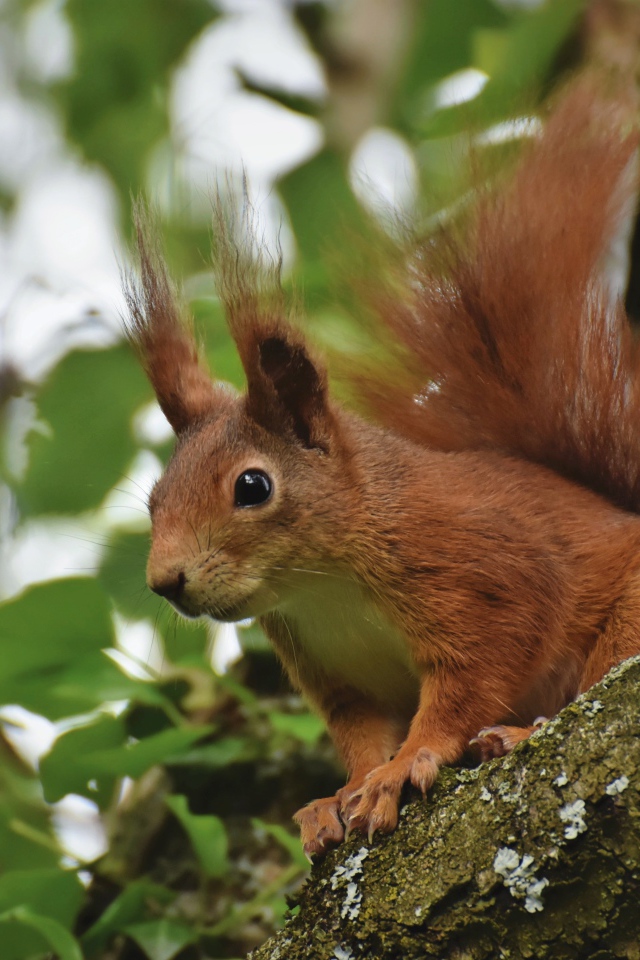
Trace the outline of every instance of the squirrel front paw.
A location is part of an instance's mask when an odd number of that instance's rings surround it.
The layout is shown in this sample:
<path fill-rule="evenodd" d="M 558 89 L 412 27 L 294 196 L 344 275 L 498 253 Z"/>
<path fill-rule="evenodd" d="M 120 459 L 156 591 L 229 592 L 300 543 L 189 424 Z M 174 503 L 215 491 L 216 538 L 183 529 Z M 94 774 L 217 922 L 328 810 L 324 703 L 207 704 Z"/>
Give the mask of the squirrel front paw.
<path fill-rule="evenodd" d="M 388 833 L 394 830 L 398 821 L 398 809 L 401 792 L 405 782 L 409 781 L 425 794 L 437 777 L 438 765 L 430 751 L 422 747 L 412 756 L 403 756 L 399 754 L 392 760 L 376 768 L 366 776 L 361 786 L 344 799 L 341 811 L 342 818 L 346 825 L 348 834 L 355 829 L 367 835 L 370 841 L 376 832 Z"/>
<path fill-rule="evenodd" d="M 339 844 L 344 838 L 345 834 L 344 827 L 339 815 L 340 802 L 337 796 L 313 801 L 300 809 L 293 816 L 294 821 L 299 825 L 301 842 L 305 856 L 311 862 L 313 857 L 323 855 L 328 849 Z"/>

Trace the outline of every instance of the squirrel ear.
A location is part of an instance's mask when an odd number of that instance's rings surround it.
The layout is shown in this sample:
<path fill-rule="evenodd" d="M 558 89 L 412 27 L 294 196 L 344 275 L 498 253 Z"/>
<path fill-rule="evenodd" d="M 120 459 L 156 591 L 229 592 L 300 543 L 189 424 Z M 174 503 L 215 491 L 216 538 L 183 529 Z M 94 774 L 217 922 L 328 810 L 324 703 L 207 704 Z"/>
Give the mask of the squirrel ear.
<path fill-rule="evenodd" d="M 186 316 L 168 276 L 166 266 L 160 253 L 152 217 L 139 202 L 134 210 L 140 271 L 139 281 L 127 275 L 124 280 L 124 293 L 130 314 L 125 323 L 127 336 L 137 352 L 158 399 L 161 408 L 175 432 L 180 433 L 194 422 L 216 412 L 231 401 L 227 392 L 213 383 L 206 367 L 200 356 L 190 319 Z"/>
<path fill-rule="evenodd" d="M 274 258 L 256 239 L 253 215 L 245 186 L 244 203 L 239 220 L 232 205 L 219 196 L 214 209 L 214 265 L 219 293 L 225 306 L 229 329 L 237 347 L 247 380 L 246 412 L 254 421 L 273 433 L 292 437 L 305 447 L 328 451 L 332 430 L 332 415 L 329 407 L 326 371 L 310 352 L 302 336 L 286 319 L 288 312 L 280 280 L 282 261 L 280 251 Z"/>
<path fill-rule="evenodd" d="M 305 344 L 293 331 L 282 329 L 257 338 L 256 346 L 258 363 L 247 371 L 248 381 L 248 412 L 256 420 L 271 429 L 281 432 L 283 424 L 304 447 L 328 450 L 330 437 L 330 416 L 328 406 L 326 371 L 311 358 Z"/>

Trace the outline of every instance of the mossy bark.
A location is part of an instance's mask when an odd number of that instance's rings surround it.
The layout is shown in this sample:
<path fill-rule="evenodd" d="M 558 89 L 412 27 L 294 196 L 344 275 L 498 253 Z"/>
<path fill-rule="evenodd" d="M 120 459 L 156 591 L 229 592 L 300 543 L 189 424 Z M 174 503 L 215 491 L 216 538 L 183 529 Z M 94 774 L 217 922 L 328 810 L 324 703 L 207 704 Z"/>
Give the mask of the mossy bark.
<path fill-rule="evenodd" d="M 621 665 L 505 759 L 493 761 L 473 770 L 444 770 L 426 800 L 412 798 L 403 808 L 397 832 L 369 843 L 356 835 L 316 865 L 299 898 L 299 910 L 282 931 L 251 955 L 252 960 L 419 960 L 484 960 L 490 958 L 574 960 L 640 959 L 640 656 Z"/>

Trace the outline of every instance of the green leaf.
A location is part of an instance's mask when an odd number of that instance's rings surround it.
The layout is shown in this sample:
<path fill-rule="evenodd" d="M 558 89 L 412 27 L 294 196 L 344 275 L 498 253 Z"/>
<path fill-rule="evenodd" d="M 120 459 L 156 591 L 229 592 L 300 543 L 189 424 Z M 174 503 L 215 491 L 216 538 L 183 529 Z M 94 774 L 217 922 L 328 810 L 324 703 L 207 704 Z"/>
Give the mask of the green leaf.
<path fill-rule="evenodd" d="M 20 508 L 24 514 L 73 513 L 97 506 L 123 474 L 137 449 L 130 424 L 134 413 L 150 396 L 151 391 L 131 350 L 126 344 L 108 350 L 76 351 L 66 356 L 54 370 L 37 397 L 39 416 L 47 425 L 46 432 L 32 432 L 29 439 L 29 465 L 24 479 L 17 492 Z"/>
<path fill-rule="evenodd" d="M 457 71 L 472 66 L 476 34 L 480 29 L 505 27 L 509 22 L 508 15 L 489 0 L 456 0 L 455 6 L 448 0 L 432 0 L 427 4 L 417 5 L 411 48 L 404 62 L 403 74 L 395 96 L 395 120 L 402 125 L 405 120 L 413 121 L 415 115 L 422 112 L 422 100 L 430 86 Z"/>
<path fill-rule="evenodd" d="M 289 90 L 252 79 L 246 71 L 236 66 L 234 71 L 239 79 L 243 90 L 249 93 L 258 94 L 287 109 L 307 116 L 316 117 L 320 114 L 321 105 L 318 101 L 297 93 L 293 93 Z"/>
<path fill-rule="evenodd" d="M 0 876 L 0 936 L 2 960 L 23 960 L 27 957 L 35 957 L 53 948 L 63 960 L 80 960 L 81 956 L 75 941 L 69 932 L 80 908 L 84 894 L 83 888 L 75 874 L 59 869 L 21 870 L 7 872 Z"/>
<path fill-rule="evenodd" d="M 268 715 L 272 726 L 279 732 L 292 736 L 306 744 L 311 745 L 315 744 L 326 730 L 325 725 L 320 718 L 311 713 L 295 714 L 288 714 L 277 711 L 270 711 Z"/>
<path fill-rule="evenodd" d="M 523 109 L 531 109 L 536 88 L 540 86 L 561 44 L 565 40 L 585 5 L 586 0 L 564 0 L 555 3 L 549 2 L 515 21 L 498 43 L 495 37 L 490 45 L 494 62 L 494 71 L 482 91 L 473 101 L 442 110 L 417 126 L 424 137 L 448 136 L 469 128 L 496 123 L 513 116 Z M 487 35 L 478 34 L 478 50 L 483 52 L 483 60 L 488 48 Z"/>
<path fill-rule="evenodd" d="M 221 688 L 227 691 L 239 701 L 244 707 L 249 708 L 255 706 L 258 702 L 258 698 L 256 694 L 229 674 L 225 674 L 217 678 L 217 682 Z"/>
<path fill-rule="evenodd" d="M 10 776 L 0 764 L 0 849 L 2 853 L 2 870 L 7 871 L 48 867 L 55 867 L 59 861 L 61 851 L 51 829 L 47 811 L 33 789 L 27 792 L 17 776 Z"/>
<path fill-rule="evenodd" d="M 6 872 L 0 876 L 0 912 L 5 912 L 19 906 L 27 907 L 35 913 L 53 918 L 64 927 L 71 928 L 83 899 L 84 890 L 75 873 L 56 868 L 51 869 L 21 870 Z"/>
<path fill-rule="evenodd" d="M 196 329 L 204 334 L 209 365 L 215 379 L 221 379 L 232 384 L 238 389 L 245 389 L 246 379 L 237 349 L 229 331 L 221 301 L 218 297 L 213 295 L 209 297 L 201 297 L 190 301 L 190 308 L 194 318 Z"/>
<path fill-rule="evenodd" d="M 211 727 L 172 728 L 133 743 L 126 742 L 125 718 L 103 715 L 89 724 L 76 728 L 61 736 L 42 760 L 40 766 L 45 796 L 48 802 L 55 802 L 69 793 L 77 793 L 92 799 L 102 807 L 109 801 L 115 780 L 124 776 L 139 777 L 152 766 L 178 756 L 195 742 L 211 732 Z M 88 785 L 95 780 L 97 785 Z"/>
<path fill-rule="evenodd" d="M 127 927 L 125 932 L 136 942 L 151 960 L 170 960 L 186 947 L 197 940 L 198 934 L 193 928 L 167 919 L 162 919 L 146 923 L 131 925 Z"/>
<path fill-rule="evenodd" d="M 89 712 L 101 706 L 104 702 L 128 699 L 149 705 L 162 706 L 168 699 L 162 694 L 162 688 L 152 682 L 133 678 L 123 673 L 106 651 L 102 650 L 99 655 L 85 658 L 70 666 L 59 676 L 56 692 L 59 696 L 71 699 L 82 706 L 77 712 Z"/>
<path fill-rule="evenodd" d="M 548 0 L 541 7 L 515 23 L 508 31 L 500 58 L 489 81 L 478 98 L 479 107 L 492 108 L 497 115 L 510 109 L 509 98 L 521 97 L 526 90 L 540 83 L 559 47 L 576 23 L 579 15 L 586 6 L 586 0 Z"/>
<path fill-rule="evenodd" d="M 257 829 L 265 832 L 270 836 L 286 850 L 293 862 L 299 866 L 302 870 L 306 871 L 310 865 L 303 851 L 301 843 L 298 834 L 295 835 L 289 832 L 286 828 L 279 824 L 269 824 L 258 818 L 252 818 L 252 824 Z"/>
<path fill-rule="evenodd" d="M 55 718 L 73 713 L 78 704 L 76 694 L 64 686 L 65 670 L 78 670 L 81 663 L 90 661 L 89 672 L 102 661 L 101 649 L 114 643 L 113 629 L 107 599 L 97 583 L 89 579 L 71 579 L 50 582 L 32 587 L 16 598 L 0 605 L 0 703 L 18 703 L 43 715 Z M 82 705 L 88 705 L 85 697 Z"/>
<path fill-rule="evenodd" d="M 167 605 L 161 598 L 151 593 L 146 584 L 145 572 L 150 543 L 149 533 L 120 532 L 114 535 L 107 548 L 98 573 L 99 580 L 122 614 L 127 617 L 139 620 L 145 618 L 155 621 L 156 614 Z"/>
<path fill-rule="evenodd" d="M 96 756 L 107 748 L 122 744 L 127 734 L 123 718 L 103 714 L 88 724 L 77 727 L 65 733 L 56 740 L 51 749 L 40 761 L 40 771 L 45 798 L 50 803 L 56 802 L 69 793 L 74 793 L 90 798 L 103 807 L 109 802 L 116 778 L 120 775 L 117 769 L 108 771 L 106 778 L 104 770 L 97 771 L 94 760 Z M 98 781 L 95 789 L 88 785 L 93 779 Z"/>
<path fill-rule="evenodd" d="M 251 739 L 238 736 L 228 736 L 216 742 L 197 747 L 182 754 L 178 757 L 171 758 L 170 762 L 171 766 L 180 766 L 191 765 L 213 769 L 220 769 L 234 763 L 255 759 L 257 751 L 257 744 Z"/>
<path fill-rule="evenodd" d="M 206 625 L 203 621 L 194 622 L 178 617 L 166 601 L 151 593 L 146 584 L 145 568 L 149 549 L 149 535 L 145 533 L 119 533 L 114 537 L 105 554 L 97 577 L 114 601 L 119 611 L 129 618 L 150 620 L 164 639 L 165 651 L 172 663 L 177 664 L 188 662 L 192 665 L 208 665 L 207 655 L 208 637 Z"/>
<path fill-rule="evenodd" d="M 203 870 L 208 877 L 217 878 L 224 876 L 228 869 L 227 853 L 228 849 L 228 843 L 226 831 L 222 820 L 216 816 L 206 815 L 194 815 L 189 810 L 187 798 L 180 794 L 166 798 L 167 805 L 176 816 L 187 833 Z"/>
<path fill-rule="evenodd" d="M 157 705 L 166 702 L 159 688 L 155 684 L 127 677 L 103 650 L 77 658 L 76 663 L 60 666 L 46 672 L 23 676 L 20 681 L 20 703 L 27 708 L 52 720 L 56 720 L 74 715 L 90 713 L 100 708 L 105 701 L 132 699 L 142 703 Z"/>
<path fill-rule="evenodd" d="M 211 667 L 209 655 L 209 637 L 205 620 L 191 621 L 180 617 L 170 610 L 165 602 L 165 609 L 158 619 L 158 628 L 164 639 L 164 650 L 169 661 L 175 665 L 196 668 L 206 671 L 207 675 L 211 675 Z"/>
<path fill-rule="evenodd" d="M 50 811 L 43 801 L 41 787 L 37 776 L 13 751 L 4 738 L 0 738 L 0 860 L 2 872 L 58 867 L 62 851 L 51 827 Z"/>
<path fill-rule="evenodd" d="M 0 605 L 0 656 L 3 664 L 0 673 L 0 700 L 6 684 L 13 684 L 15 678 L 22 674 L 42 670 L 72 660 L 79 655 L 108 645 L 113 639 L 113 631 L 106 597 L 95 581 L 83 578 L 47 582 L 30 588 L 18 597 Z"/>
<path fill-rule="evenodd" d="M 209 726 L 172 728 L 139 741 L 115 748 L 96 751 L 87 762 L 96 775 L 115 773 L 119 776 L 126 775 L 136 779 L 148 769 L 158 763 L 170 763 L 195 742 L 210 734 L 213 728 Z"/>
<path fill-rule="evenodd" d="M 310 264 L 320 261 L 323 255 L 338 248 L 345 250 L 347 228 L 353 228 L 363 225 L 364 215 L 349 184 L 344 162 L 335 152 L 327 148 L 279 181 L 279 190 L 287 207 L 301 257 Z"/>
<path fill-rule="evenodd" d="M 19 934 L 16 942 L 12 934 L 16 934 L 12 927 L 19 926 L 36 931 L 53 950 L 58 960 L 83 960 L 82 953 L 75 937 L 59 923 L 54 919 L 34 913 L 26 908 L 19 907 L 0 915 L 0 926 L 5 928 L 5 934 L 12 944 L 7 944 L 6 939 L 3 946 L 3 960 L 12 960 L 13 956 L 17 960 L 21 960 L 27 955 L 23 952 L 25 948 L 30 956 L 34 953 L 34 947 L 39 954 L 43 949 L 35 944 L 32 945 L 28 937 L 21 943 Z M 12 947 L 17 948 L 18 952 L 13 952 Z"/>
<path fill-rule="evenodd" d="M 164 887 L 146 880 L 134 880 L 122 892 L 107 908 L 96 922 L 82 937 L 82 943 L 85 953 L 90 956 L 104 949 L 112 935 L 123 931 L 125 927 L 145 918 L 148 902 L 153 901 L 165 906 L 174 899 L 176 894 Z"/>
<path fill-rule="evenodd" d="M 102 164 L 116 181 L 125 205 L 129 203 L 130 191 L 136 192 L 143 186 L 150 150 L 168 131 L 166 90 L 172 67 L 206 24 L 212 22 L 218 15 L 206 0 L 135 0 L 110 0 L 107 5 L 94 6 L 82 0 L 68 0 L 64 11 L 74 27 L 76 58 L 74 76 L 58 90 L 71 137 L 81 145 L 87 158 Z"/>

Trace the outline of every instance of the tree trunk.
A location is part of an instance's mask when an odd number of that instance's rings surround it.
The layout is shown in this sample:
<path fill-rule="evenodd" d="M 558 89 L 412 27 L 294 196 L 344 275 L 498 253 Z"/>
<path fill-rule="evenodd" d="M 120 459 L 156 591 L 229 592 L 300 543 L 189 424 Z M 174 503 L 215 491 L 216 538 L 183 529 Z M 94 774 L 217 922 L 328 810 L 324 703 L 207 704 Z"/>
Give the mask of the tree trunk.
<path fill-rule="evenodd" d="M 397 832 L 372 843 L 356 835 L 317 865 L 299 897 L 299 910 L 282 931 L 251 955 L 252 960 L 455 960 L 484 960 L 490 958 L 574 960 L 640 959 L 640 656 L 621 665 L 506 758 L 469 770 L 444 770 L 425 801 L 414 796 L 403 808 Z"/>

